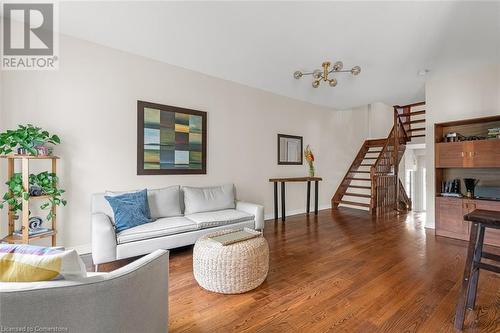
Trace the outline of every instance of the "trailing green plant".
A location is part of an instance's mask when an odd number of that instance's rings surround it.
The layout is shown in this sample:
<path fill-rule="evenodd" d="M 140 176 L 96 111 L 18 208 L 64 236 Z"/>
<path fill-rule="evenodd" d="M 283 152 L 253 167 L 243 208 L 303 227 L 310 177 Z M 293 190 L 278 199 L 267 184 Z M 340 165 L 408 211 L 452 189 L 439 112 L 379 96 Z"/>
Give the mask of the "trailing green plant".
<path fill-rule="evenodd" d="M 32 155 L 37 155 L 36 146 L 48 143 L 55 144 L 60 144 L 60 139 L 57 135 L 53 134 L 52 135 L 48 132 L 39 127 L 36 127 L 31 124 L 25 125 L 18 125 L 18 128 L 14 130 L 9 130 L 0 133 L 0 155 L 6 155 L 12 153 L 18 148 L 23 148 Z"/>
<path fill-rule="evenodd" d="M 66 191 L 57 187 L 58 179 L 57 174 L 46 172 L 47 171 L 36 174 L 29 174 L 29 186 L 40 186 L 42 195 L 48 196 L 48 202 L 45 202 L 40 205 L 40 209 L 46 209 L 50 207 L 50 211 L 47 215 L 47 220 L 51 220 L 53 218 L 52 207 L 61 205 L 65 206 L 68 202 L 61 197 Z M 15 173 L 6 183 L 8 190 L 3 196 L 0 202 L 0 210 L 6 204 L 10 205 L 10 211 L 15 214 L 19 211 L 22 211 L 22 200 L 28 200 L 30 197 L 29 189 L 23 189 L 22 173 Z"/>

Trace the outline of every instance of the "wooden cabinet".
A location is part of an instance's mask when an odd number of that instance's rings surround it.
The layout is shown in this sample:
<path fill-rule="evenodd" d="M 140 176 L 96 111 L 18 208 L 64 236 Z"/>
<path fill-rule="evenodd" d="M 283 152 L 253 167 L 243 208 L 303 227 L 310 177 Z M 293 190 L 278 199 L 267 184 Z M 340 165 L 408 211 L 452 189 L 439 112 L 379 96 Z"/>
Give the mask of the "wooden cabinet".
<path fill-rule="evenodd" d="M 466 150 L 467 154 L 467 159 L 471 161 L 470 167 L 483 168 L 500 167 L 500 140 L 484 140 L 480 141 L 476 141 L 468 142 L 470 147 Z"/>
<path fill-rule="evenodd" d="M 435 164 L 437 168 L 443 168 L 464 167 L 465 159 L 465 144 L 468 142 L 454 142 L 452 143 L 440 143 L 436 144 L 435 149 Z"/>
<path fill-rule="evenodd" d="M 457 142 L 447 143 L 437 143 L 435 149 L 435 160 L 436 168 L 489 168 L 500 167 L 500 140 L 480 140 L 476 141 Z"/>
<path fill-rule="evenodd" d="M 460 198 L 442 197 L 436 197 L 436 235 L 465 240 L 469 240 L 470 222 L 464 221 L 463 216 L 477 209 L 500 211 L 500 201 L 494 201 Z M 487 229 L 485 236 L 485 244 L 497 246 L 500 246 L 500 230 L 492 229 Z"/>
<path fill-rule="evenodd" d="M 463 220 L 464 213 L 463 200 L 460 198 L 440 197 L 436 197 L 436 235 L 466 240 L 469 238 L 469 223 Z"/>

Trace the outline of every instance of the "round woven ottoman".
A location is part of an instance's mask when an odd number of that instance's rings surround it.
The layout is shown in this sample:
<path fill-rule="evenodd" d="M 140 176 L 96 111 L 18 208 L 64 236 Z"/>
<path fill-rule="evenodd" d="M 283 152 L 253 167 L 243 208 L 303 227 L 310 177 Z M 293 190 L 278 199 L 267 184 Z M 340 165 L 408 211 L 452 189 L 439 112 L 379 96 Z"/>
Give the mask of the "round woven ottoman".
<path fill-rule="evenodd" d="M 210 291 L 227 294 L 234 294 L 243 293 L 259 286 L 266 278 L 268 272 L 269 258 L 269 249 L 267 241 L 261 236 L 225 246 L 208 238 L 231 232 L 233 230 L 225 230 L 204 235 L 196 241 L 193 252 L 193 270 L 194 276 L 199 285 L 205 289 Z"/>

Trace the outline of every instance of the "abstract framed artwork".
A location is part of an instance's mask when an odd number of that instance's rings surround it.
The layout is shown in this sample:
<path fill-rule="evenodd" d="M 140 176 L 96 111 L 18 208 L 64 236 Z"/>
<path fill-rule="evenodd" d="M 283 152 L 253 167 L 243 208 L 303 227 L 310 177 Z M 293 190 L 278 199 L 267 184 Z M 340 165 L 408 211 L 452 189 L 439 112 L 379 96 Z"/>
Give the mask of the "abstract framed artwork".
<path fill-rule="evenodd" d="M 188 174 L 206 174 L 207 146 L 207 112 L 141 101 L 137 101 L 138 116 L 137 141 L 137 175 Z"/>

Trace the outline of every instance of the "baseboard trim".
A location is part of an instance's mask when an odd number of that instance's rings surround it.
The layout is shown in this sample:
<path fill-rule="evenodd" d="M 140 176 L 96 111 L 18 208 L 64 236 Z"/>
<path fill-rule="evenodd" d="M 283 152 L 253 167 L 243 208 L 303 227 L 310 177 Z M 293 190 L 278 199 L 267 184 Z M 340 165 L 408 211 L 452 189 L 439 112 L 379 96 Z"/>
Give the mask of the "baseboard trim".
<path fill-rule="evenodd" d="M 304 214 L 306 213 L 306 209 L 305 208 L 303 209 L 298 209 L 287 211 L 286 212 L 286 216 L 291 216 L 295 215 Z M 318 205 L 318 210 L 320 210 L 331 209 L 331 205 L 329 204 Z M 265 214 L 264 218 L 266 221 L 269 220 L 274 220 L 274 212 L 272 213 Z M 278 213 L 278 218 L 281 218 L 281 212 Z M 311 211 L 314 211 L 313 207 Z"/>

